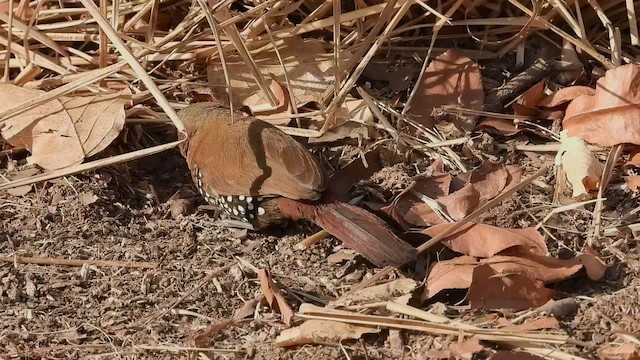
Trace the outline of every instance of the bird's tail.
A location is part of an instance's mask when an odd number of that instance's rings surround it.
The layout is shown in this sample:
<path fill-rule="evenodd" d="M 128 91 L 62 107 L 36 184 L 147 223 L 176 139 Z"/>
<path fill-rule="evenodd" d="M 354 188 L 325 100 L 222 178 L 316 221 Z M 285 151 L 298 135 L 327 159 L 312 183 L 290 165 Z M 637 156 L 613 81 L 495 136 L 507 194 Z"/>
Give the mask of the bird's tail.
<path fill-rule="evenodd" d="M 341 241 L 348 247 L 359 253 L 377 266 L 384 266 L 391 265 L 397 267 L 417 259 L 417 250 L 412 246 L 395 235 L 385 222 L 373 214 L 359 207 L 343 202 L 332 202 L 317 204 L 306 204 L 289 200 L 292 204 L 279 204 L 283 215 L 292 218 L 305 218 L 311 220 L 326 231 Z"/>

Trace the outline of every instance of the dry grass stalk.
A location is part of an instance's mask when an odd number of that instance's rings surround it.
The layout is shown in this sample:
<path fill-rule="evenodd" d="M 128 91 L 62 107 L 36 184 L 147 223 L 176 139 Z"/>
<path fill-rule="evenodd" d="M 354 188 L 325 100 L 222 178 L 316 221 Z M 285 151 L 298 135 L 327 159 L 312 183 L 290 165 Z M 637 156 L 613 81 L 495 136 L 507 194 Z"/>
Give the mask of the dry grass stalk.
<path fill-rule="evenodd" d="M 593 229 L 587 240 L 590 247 L 596 239 L 602 234 L 602 212 L 604 205 L 603 200 L 604 192 L 608 185 L 612 177 L 613 171 L 616 165 L 618 159 L 622 153 L 623 145 L 616 145 L 611 150 L 607 158 L 598 189 L 598 196 L 594 212 L 592 225 Z"/>
<path fill-rule="evenodd" d="M 439 322 L 414 320 L 375 315 L 367 315 L 319 307 L 309 304 L 302 304 L 298 316 L 307 319 L 329 320 L 361 325 L 420 331 L 440 335 L 476 336 L 478 339 L 492 341 L 514 341 L 532 344 L 563 344 L 570 338 L 565 335 L 544 333 L 540 332 L 520 332 L 478 328 L 458 323 L 446 324 Z"/>
<path fill-rule="evenodd" d="M 61 266 L 68 266 L 81 267 L 85 265 L 104 267 L 138 268 L 145 269 L 152 269 L 157 268 L 157 264 L 146 262 L 116 261 L 106 260 L 93 260 L 89 259 L 85 260 L 63 259 L 53 258 L 31 257 L 13 256 L 0 256 L 0 261 L 3 262 L 18 264 L 54 265 Z"/>
<path fill-rule="evenodd" d="M 463 330 L 469 330 L 478 329 L 478 327 L 449 319 L 443 316 L 432 313 L 406 305 L 391 301 L 386 304 L 387 310 L 435 323 L 442 324 L 449 324 L 457 327 Z M 525 341 L 494 340 L 488 339 L 487 340 L 508 348 L 520 349 L 531 354 L 543 356 L 554 359 L 563 360 L 567 359 L 584 360 L 581 358 L 555 349 L 552 351 L 538 343 L 532 343 Z"/>

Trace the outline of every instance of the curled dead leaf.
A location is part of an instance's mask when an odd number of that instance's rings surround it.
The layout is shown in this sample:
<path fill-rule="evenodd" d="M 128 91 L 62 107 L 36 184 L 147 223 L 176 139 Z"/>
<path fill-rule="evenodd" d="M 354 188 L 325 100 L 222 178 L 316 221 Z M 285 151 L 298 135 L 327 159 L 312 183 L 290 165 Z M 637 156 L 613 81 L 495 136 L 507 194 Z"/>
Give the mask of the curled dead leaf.
<path fill-rule="evenodd" d="M 640 190 L 640 175 L 634 175 L 630 176 L 625 176 L 623 177 L 627 187 L 632 191 L 636 192 Z"/>
<path fill-rule="evenodd" d="M 627 162 L 624 164 L 625 168 L 634 167 L 640 167 L 640 146 L 631 146 L 631 148 L 629 152 L 629 158 Z"/>
<path fill-rule="evenodd" d="M 402 278 L 386 283 L 365 288 L 343 297 L 335 301 L 331 301 L 327 306 L 330 307 L 336 307 L 353 305 L 367 303 L 386 301 L 412 293 L 417 288 L 418 284 L 416 281 L 408 278 Z"/>
<path fill-rule="evenodd" d="M 299 326 L 282 331 L 275 341 L 275 346 L 285 347 L 296 346 L 308 344 L 337 343 L 347 339 L 359 339 L 363 334 L 380 332 L 380 329 L 369 327 L 353 325 L 335 321 L 319 320 L 308 320 Z"/>
<path fill-rule="evenodd" d="M 260 289 L 270 307 L 275 311 L 279 312 L 285 325 L 290 326 L 294 313 L 293 311 L 286 301 L 279 288 L 273 281 L 269 273 L 266 269 L 260 269 L 257 274 L 260 281 Z"/>
<path fill-rule="evenodd" d="M 486 201 L 492 199 L 504 190 L 511 177 L 510 171 L 503 164 L 493 163 L 489 161 L 484 161 L 479 167 L 467 173 L 457 176 L 468 183 L 473 184 L 473 187 L 480 193 L 480 201 Z M 518 172 L 519 167 L 514 167 L 512 171 Z"/>
<path fill-rule="evenodd" d="M 594 89 L 586 86 L 569 86 L 561 89 L 541 99 L 537 106 L 541 107 L 552 108 L 569 103 L 570 102 L 578 97 L 585 95 L 592 96 L 596 93 Z"/>
<path fill-rule="evenodd" d="M 535 254 L 542 255 L 546 255 L 548 251 L 544 238 L 535 228 L 531 227 L 523 229 L 512 229 L 497 227 L 489 225 L 470 222 L 452 234 L 443 239 L 442 243 L 452 250 L 470 256 L 487 258 L 495 255 L 507 249 L 514 247 L 521 247 Z M 456 224 L 440 224 L 429 228 L 422 231 L 421 233 L 434 237 Z"/>
<path fill-rule="evenodd" d="M 556 156 L 555 162 L 557 166 L 561 164 L 565 171 L 566 177 L 573 189 L 573 197 L 576 197 L 587 194 L 591 191 L 597 190 L 603 170 L 603 166 L 599 161 L 591 152 L 584 141 L 577 137 L 569 136 L 566 130 L 561 132 L 561 147 Z"/>
<path fill-rule="evenodd" d="M 539 82 L 524 92 L 516 101 L 512 106 L 515 115 L 534 116 L 538 114 L 537 106 L 544 96 L 544 92 L 545 84 L 544 80 Z"/>
<path fill-rule="evenodd" d="M 274 107 L 268 102 L 264 103 L 263 94 L 259 92 L 246 99 L 245 104 L 251 111 L 253 116 L 259 119 L 270 123 L 274 125 L 285 125 L 289 123 L 291 119 L 287 116 L 292 114 L 292 105 L 290 99 L 288 90 L 274 79 L 272 79 L 270 87 L 278 102 Z"/>

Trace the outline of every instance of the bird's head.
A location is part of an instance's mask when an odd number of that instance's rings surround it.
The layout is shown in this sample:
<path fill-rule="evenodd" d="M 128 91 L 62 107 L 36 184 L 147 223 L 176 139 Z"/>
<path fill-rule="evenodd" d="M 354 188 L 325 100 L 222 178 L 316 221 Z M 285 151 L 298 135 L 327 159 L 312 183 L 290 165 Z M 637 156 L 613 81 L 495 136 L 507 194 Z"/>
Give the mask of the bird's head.
<path fill-rule="evenodd" d="M 188 138 L 188 140 L 180 144 L 179 147 L 181 154 L 186 157 L 189 145 L 189 140 L 207 123 L 221 121 L 229 117 L 229 109 L 222 105 L 217 103 L 207 102 L 200 102 L 189 105 L 178 112 L 178 116 L 182 121 L 185 127 Z"/>

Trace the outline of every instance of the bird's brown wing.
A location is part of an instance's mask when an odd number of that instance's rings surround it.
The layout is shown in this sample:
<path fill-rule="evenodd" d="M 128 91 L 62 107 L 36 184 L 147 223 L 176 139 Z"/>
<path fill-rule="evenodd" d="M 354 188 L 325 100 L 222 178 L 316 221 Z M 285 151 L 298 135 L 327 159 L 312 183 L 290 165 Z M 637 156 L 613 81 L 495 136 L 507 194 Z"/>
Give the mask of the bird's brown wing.
<path fill-rule="evenodd" d="M 262 196 L 279 195 L 294 199 L 317 199 L 327 183 L 325 174 L 311 153 L 295 140 L 273 126 L 261 121 L 252 121 L 222 122 L 205 123 L 190 139 L 188 161 L 192 171 L 197 167 L 201 171 L 204 190 L 213 195 L 237 195 Z"/>
<path fill-rule="evenodd" d="M 262 140 L 266 150 L 266 165 L 272 169 L 272 176 L 266 179 L 261 188 L 267 193 L 275 193 L 293 199 L 316 199 L 320 197 L 320 193 L 325 189 L 327 180 L 325 173 L 316 159 L 305 147 L 275 127 L 269 127 L 263 132 Z"/>

